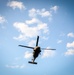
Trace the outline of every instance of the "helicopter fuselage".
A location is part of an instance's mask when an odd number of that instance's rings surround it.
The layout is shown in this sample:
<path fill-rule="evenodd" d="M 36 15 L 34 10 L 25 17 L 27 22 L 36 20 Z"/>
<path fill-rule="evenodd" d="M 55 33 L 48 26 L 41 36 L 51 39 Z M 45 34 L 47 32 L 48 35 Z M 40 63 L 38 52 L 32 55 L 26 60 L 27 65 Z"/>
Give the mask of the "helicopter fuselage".
<path fill-rule="evenodd" d="M 33 54 L 33 59 L 34 57 L 33 62 L 34 62 L 36 58 L 37 58 L 41 51 L 40 47 L 38 46 L 37 45 L 34 49 Z"/>

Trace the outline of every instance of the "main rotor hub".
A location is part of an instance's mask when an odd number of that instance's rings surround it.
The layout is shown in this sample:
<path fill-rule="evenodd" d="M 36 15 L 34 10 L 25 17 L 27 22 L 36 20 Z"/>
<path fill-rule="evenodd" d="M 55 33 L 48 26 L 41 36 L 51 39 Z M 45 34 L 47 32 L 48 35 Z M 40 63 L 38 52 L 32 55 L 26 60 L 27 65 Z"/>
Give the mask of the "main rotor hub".
<path fill-rule="evenodd" d="M 34 49 L 34 51 L 38 51 L 41 52 L 41 48 L 38 46 L 37 45 Z"/>
<path fill-rule="evenodd" d="M 37 45 L 34 49 L 34 50 L 39 49 L 41 48 L 38 46 Z"/>

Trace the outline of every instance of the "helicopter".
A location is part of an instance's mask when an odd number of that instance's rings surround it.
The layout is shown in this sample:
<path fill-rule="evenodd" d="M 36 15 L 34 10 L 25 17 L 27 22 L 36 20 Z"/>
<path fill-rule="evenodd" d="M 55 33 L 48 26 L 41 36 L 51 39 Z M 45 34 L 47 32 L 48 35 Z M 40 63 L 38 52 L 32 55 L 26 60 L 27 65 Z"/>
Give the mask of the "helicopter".
<path fill-rule="evenodd" d="M 37 64 L 37 62 L 35 62 L 36 58 L 38 57 L 41 52 L 41 49 L 50 50 L 57 50 L 55 49 L 50 49 L 42 48 L 38 46 L 39 38 L 39 36 L 37 36 L 36 45 L 35 47 L 26 46 L 22 45 L 18 45 L 18 46 L 28 48 L 33 49 L 33 57 L 32 61 L 28 61 L 28 63 L 35 64 Z"/>

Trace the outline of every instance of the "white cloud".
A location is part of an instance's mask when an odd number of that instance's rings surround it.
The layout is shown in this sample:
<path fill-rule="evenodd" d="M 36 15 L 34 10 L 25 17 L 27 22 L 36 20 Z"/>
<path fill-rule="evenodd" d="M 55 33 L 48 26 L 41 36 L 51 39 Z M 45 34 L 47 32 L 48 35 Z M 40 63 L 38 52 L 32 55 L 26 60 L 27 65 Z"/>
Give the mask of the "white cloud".
<path fill-rule="evenodd" d="M 63 40 L 58 40 L 57 44 L 58 42 L 58 44 L 63 42 L 61 41 Z"/>
<path fill-rule="evenodd" d="M 27 59 L 32 57 L 32 53 L 28 51 L 26 51 L 24 55 L 24 59 L 25 57 Z"/>
<path fill-rule="evenodd" d="M 29 37 L 38 36 L 36 35 L 40 33 L 39 32 L 37 28 L 38 27 L 33 26 L 35 27 L 29 27 L 27 24 L 23 23 L 15 22 L 14 25 L 14 27 L 18 29 L 19 32 L 20 30 L 21 34 L 20 38 L 16 38 L 19 39 L 23 39 Z"/>
<path fill-rule="evenodd" d="M 65 51 L 65 55 L 74 55 L 74 49 L 68 49 L 66 53 Z"/>
<path fill-rule="evenodd" d="M 31 40 L 28 45 L 34 47 L 36 43 L 36 40 Z"/>
<path fill-rule="evenodd" d="M 25 7 L 23 3 L 24 2 L 14 1 L 9 1 L 7 4 L 7 6 L 12 7 L 14 9 L 19 8 L 20 10 L 25 9 Z"/>
<path fill-rule="evenodd" d="M 44 50 L 42 57 L 43 58 L 53 57 L 55 54 L 55 52 L 51 50 Z"/>
<path fill-rule="evenodd" d="M 25 67 L 24 63 L 23 65 L 6 65 L 7 68 L 12 68 L 13 69 L 18 68 L 23 69 L 21 68 L 25 68 Z"/>
<path fill-rule="evenodd" d="M 71 43 L 67 43 L 67 46 L 68 50 L 63 54 L 68 55 L 74 55 L 74 41 Z"/>
<path fill-rule="evenodd" d="M 19 40 L 26 40 L 27 39 L 28 41 L 28 38 L 32 38 L 37 36 L 38 35 L 45 35 L 43 34 L 48 35 L 49 33 L 49 29 L 47 23 L 43 23 L 42 21 L 43 20 L 39 18 L 39 20 L 37 16 L 46 17 L 49 19 L 49 17 L 51 21 L 52 17 L 52 12 L 49 11 L 44 8 L 42 9 L 37 9 L 33 8 L 29 10 L 29 17 L 32 19 L 28 20 L 24 21 L 26 22 L 16 22 L 13 24 L 14 26 L 20 33 L 18 37 L 14 37 L 14 39 Z M 54 5 L 55 10 L 57 10 L 57 6 L 55 7 Z"/>
<path fill-rule="evenodd" d="M 55 13 L 57 11 L 59 7 L 58 6 L 54 6 L 49 9 L 53 10 Z"/>
<path fill-rule="evenodd" d="M 50 12 L 45 10 L 45 8 L 41 9 L 43 10 L 38 10 L 38 14 L 42 16 L 43 17 L 48 17 L 52 16 Z"/>
<path fill-rule="evenodd" d="M 29 16 L 32 17 L 36 17 L 37 13 L 37 10 L 34 8 L 33 8 L 29 10 Z"/>
<path fill-rule="evenodd" d="M 72 33 L 68 33 L 67 36 L 70 37 L 74 37 L 74 33 L 70 32 Z"/>
<path fill-rule="evenodd" d="M 47 40 L 48 40 L 48 37 L 43 36 L 42 39 Z"/>
<path fill-rule="evenodd" d="M 13 39 L 21 41 L 26 40 L 27 40 L 27 39 L 24 34 L 21 34 L 17 37 L 13 37 Z"/>
<path fill-rule="evenodd" d="M 39 29 L 37 30 L 43 30 L 43 33 L 47 33 L 49 31 L 48 28 L 47 24 L 45 23 L 39 23 L 37 28 Z"/>
<path fill-rule="evenodd" d="M 49 9 L 51 10 L 46 10 L 45 8 L 39 9 L 37 9 L 33 8 L 29 10 L 29 15 L 30 17 L 34 17 L 34 18 L 39 16 L 43 18 L 46 17 L 47 17 L 49 21 L 52 21 L 52 17 L 53 13 L 51 12 L 55 11 L 53 12 L 57 12 L 58 8 L 58 6 L 54 6 Z"/>
<path fill-rule="evenodd" d="M 38 15 L 42 17 L 51 17 L 52 15 L 50 11 L 46 11 L 46 9 L 44 8 L 40 10 L 39 9 L 31 8 L 33 9 L 29 10 L 29 16 L 32 17 L 36 17 Z"/>
<path fill-rule="evenodd" d="M 38 19 L 34 18 L 30 19 L 32 20 L 26 20 L 26 24 L 31 24 L 38 23 L 40 21 Z"/>
<path fill-rule="evenodd" d="M 70 48 L 74 48 L 74 41 L 71 43 L 67 43 L 67 47 Z"/>
<path fill-rule="evenodd" d="M 6 19 L 2 16 L 0 16 L 0 22 L 1 24 L 6 22 Z"/>
<path fill-rule="evenodd" d="M 53 56 L 55 55 L 55 51 L 49 50 L 45 50 L 50 48 L 48 47 L 43 51 L 42 58 L 54 57 Z"/>
<path fill-rule="evenodd" d="M 13 24 L 16 29 L 21 33 L 18 37 L 14 37 L 14 39 L 21 40 L 25 40 L 27 37 L 27 39 L 30 38 L 36 37 L 36 36 L 41 34 L 45 34 L 49 31 L 48 28 L 47 24 L 46 23 L 42 23 L 42 22 L 37 24 L 36 26 L 30 26 L 25 23 L 21 22 L 16 22 Z"/>

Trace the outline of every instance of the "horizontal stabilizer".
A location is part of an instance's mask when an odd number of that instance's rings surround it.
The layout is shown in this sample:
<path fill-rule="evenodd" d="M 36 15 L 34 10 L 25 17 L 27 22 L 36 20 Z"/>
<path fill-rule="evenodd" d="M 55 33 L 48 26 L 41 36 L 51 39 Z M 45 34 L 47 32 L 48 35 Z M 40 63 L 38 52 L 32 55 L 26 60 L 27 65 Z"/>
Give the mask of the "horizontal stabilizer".
<path fill-rule="evenodd" d="M 36 64 L 38 63 L 36 62 L 28 61 L 30 62 L 27 63 Z"/>

